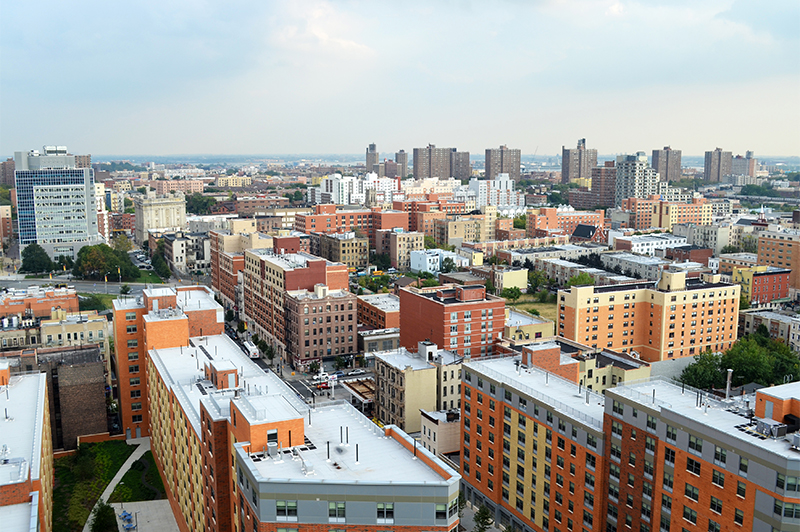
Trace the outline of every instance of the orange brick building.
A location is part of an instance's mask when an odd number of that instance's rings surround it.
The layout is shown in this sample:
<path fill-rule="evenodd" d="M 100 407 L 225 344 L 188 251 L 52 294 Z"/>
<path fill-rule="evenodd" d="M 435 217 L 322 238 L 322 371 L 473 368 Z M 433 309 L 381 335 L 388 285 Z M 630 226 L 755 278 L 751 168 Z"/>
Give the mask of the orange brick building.
<path fill-rule="evenodd" d="M 424 232 L 430 236 L 433 236 L 433 219 L 443 219 L 448 216 L 466 214 L 466 204 L 462 202 L 447 201 L 441 198 L 436 194 L 427 194 L 424 199 L 409 199 L 402 201 L 393 201 L 393 210 L 407 212 L 409 220 L 408 230 Z M 430 234 L 426 230 L 426 226 L 430 226 Z"/>
<path fill-rule="evenodd" d="M 526 234 L 528 238 L 539 237 L 546 237 L 553 234 L 571 235 L 580 224 L 589 225 L 600 228 L 604 226 L 604 210 L 588 211 L 562 210 L 554 207 L 546 207 L 539 209 L 530 209 L 527 214 L 526 225 Z"/>
<path fill-rule="evenodd" d="M 400 345 L 409 349 L 416 348 L 419 342 L 428 340 L 445 349 L 463 356 L 487 356 L 493 354 L 494 345 L 503 334 L 505 300 L 486 293 L 485 287 L 480 285 L 463 286 L 455 285 L 445 285 L 431 288 L 404 288 L 399 291 L 400 307 Z"/>
<path fill-rule="evenodd" d="M 32 286 L 25 289 L 11 289 L 0 296 L 0 317 L 19 315 L 23 317 L 49 318 L 52 314 L 53 309 L 59 308 L 71 313 L 79 311 L 79 302 L 77 294 L 74 288 L 41 288 L 37 286 Z"/>
<path fill-rule="evenodd" d="M 642 198 L 627 198 L 623 200 L 621 208 L 630 212 L 631 216 L 632 227 L 638 230 L 654 228 L 664 228 L 671 231 L 673 225 L 688 223 L 699 225 L 710 225 L 712 220 L 712 205 L 706 198 L 695 198 L 690 202 L 670 202 L 661 200 L 659 196 L 655 195 L 646 199 Z"/>
<path fill-rule="evenodd" d="M 358 296 L 357 302 L 358 316 L 358 323 L 369 326 L 374 329 L 396 328 L 400 327 L 400 302 L 399 297 L 393 294 L 375 294 Z"/>
<path fill-rule="evenodd" d="M 708 276 L 704 279 L 687 279 L 685 272 L 664 272 L 659 281 L 620 285 L 596 286 L 576 286 L 558 292 L 559 303 L 558 336 L 594 347 L 607 348 L 626 353 L 637 353 L 644 361 L 653 362 L 696 355 L 710 349 L 715 352 L 724 352 L 737 340 L 740 285 L 719 282 L 719 276 Z"/>
<path fill-rule="evenodd" d="M 295 229 L 306 234 L 313 232 L 330 233 L 336 233 L 356 231 L 368 237 L 372 248 L 376 248 L 376 230 L 385 229 L 401 228 L 405 230 L 409 229 L 408 214 L 402 211 L 392 210 L 384 211 L 376 207 L 370 210 L 337 210 L 337 206 L 332 204 L 316 205 L 312 214 L 296 214 L 295 219 Z"/>

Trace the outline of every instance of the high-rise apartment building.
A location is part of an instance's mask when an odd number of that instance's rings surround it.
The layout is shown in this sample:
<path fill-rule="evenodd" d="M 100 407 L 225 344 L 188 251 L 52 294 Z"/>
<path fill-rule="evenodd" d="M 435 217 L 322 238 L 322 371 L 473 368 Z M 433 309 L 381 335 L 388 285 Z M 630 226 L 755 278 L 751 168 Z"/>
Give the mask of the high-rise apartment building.
<path fill-rule="evenodd" d="M 319 242 L 319 248 L 315 255 L 322 257 L 333 262 L 341 262 L 352 268 L 363 268 L 367 266 L 369 257 L 369 241 L 367 237 L 359 236 L 354 232 L 343 232 L 341 233 L 312 233 L 312 240 Z"/>
<path fill-rule="evenodd" d="M 661 181 L 667 182 L 680 180 L 682 175 L 681 166 L 681 150 L 673 150 L 671 147 L 667 146 L 660 150 L 652 150 L 652 166 L 659 175 Z"/>
<path fill-rule="evenodd" d="M 472 173 L 472 167 L 470 161 L 470 156 L 469 152 L 458 152 L 454 147 L 451 152 L 451 158 L 450 165 L 452 177 L 462 180 L 469 179 Z"/>
<path fill-rule="evenodd" d="M 43 247 L 51 257 L 65 256 L 75 259 L 82 246 L 99 244 L 102 240 L 99 234 L 95 195 L 94 174 L 92 168 L 77 168 L 74 155 L 69 155 L 65 146 L 44 146 L 42 154 L 36 150 L 28 152 L 15 152 L 15 183 L 17 196 L 18 234 L 21 249 L 34 242 Z"/>
<path fill-rule="evenodd" d="M 717 148 L 713 151 L 709 151 L 705 152 L 704 172 L 704 180 L 708 182 L 722 182 L 724 178 L 732 173 L 732 152 L 728 151 L 724 151 L 720 148 Z"/>
<path fill-rule="evenodd" d="M 76 167 L 79 168 L 91 168 L 91 154 L 87 155 L 75 155 Z"/>
<path fill-rule="evenodd" d="M 397 174 L 401 179 L 405 179 L 408 175 L 408 154 L 403 150 L 398 151 L 400 152 L 395 153 L 395 161 L 398 166 Z"/>
<path fill-rule="evenodd" d="M 592 169 L 597 166 L 597 149 L 586 149 L 586 139 L 579 139 L 576 149 L 568 149 L 562 146 L 562 183 L 569 183 L 581 178 L 587 178 L 591 177 Z"/>
<path fill-rule="evenodd" d="M 499 174 L 504 173 L 509 174 L 512 180 L 517 181 L 520 179 L 521 149 L 509 149 L 505 144 L 498 148 L 485 150 L 485 175 L 486 179 L 495 179 Z"/>
<path fill-rule="evenodd" d="M 785 230 L 783 231 L 765 231 L 760 233 L 758 237 L 757 264 L 790 269 L 789 286 L 794 289 L 800 289 L 800 230 Z"/>
<path fill-rule="evenodd" d="M 659 178 L 655 170 L 649 166 L 647 157 L 644 152 L 638 152 L 634 155 L 622 155 L 617 157 L 616 166 L 615 195 L 615 206 L 620 206 L 625 198 L 647 198 L 658 193 Z"/>
<path fill-rule="evenodd" d="M 483 285 L 460 286 L 455 284 L 428 288 L 407 288 L 400 290 L 400 313 L 401 346 L 414 349 L 420 341 L 428 340 L 461 356 L 487 356 L 493 354 L 493 346 L 503 333 L 505 300 L 487 293 Z"/>
<path fill-rule="evenodd" d="M 431 144 L 424 148 L 414 148 L 413 153 L 413 173 L 414 179 L 423 179 L 436 177 L 444 179 L 448 178 L 452 176 L 451 167 L 450 165 L 451 161 L 452 148 L 437 148 Z"/>
<path fill-rule="evenodd" d="M 379 152 L 377 151 L 376 144 L 373 143 L 368 145 L 366 152 L 366 169 L 368 173 L 374 171 L 373 167 L 379 163 Z"/>
<path fill-rule="evenodd" d="M 149 231 L 153 230 L 168 231 L 182 231 L 186 224 L 186 203 L 184 194 L 180 192 L 159 196 L 149 188 L 145 194 L 132 194 L 135 214 L 135 241 L 141 245 L 149 240 Z"/>
<path fill-rule="evenodd" d="M 11 187 L 15 187 L 15 164 L 13 158 L 9 157 L 7 160 L 0 163 L 0 183 L 6 186 Z"/>
<path fill-rule="evenodd" d="M 569 205 L 577 209 L 593 209 L 599 207 L 609 208 L 614 205 L 616 190 L 616 172 L 615 161 L 605 161 L 603 166 L 598 166 L 591 169 L 591 173 L 592 177 L 590 190 L 583 188 L 579 190 L 569 189 Z"/>
<path fill-rule="evenodd" d="M 636 352 L 644 361 L 653 362 L 696 355 L 709 349 L 715 352 L 722 352 L 730 348 L 737 339 L 740 285 L 721 282 L 719 276 L 708 276 L 704 279 L 694 278 L 687 279 L 686 272 L 663 271 L 658 282 L 643 282 L 634 284 L 599 286 L 575 286 L 558 292 L 559 306 L 558 335 L 583 344 L 625 352 Z"/>
<path fill-rule="evenodd" d="M 753 156 L 753 151 L 747 151 L 745 156 L 738 155 L 732 158 L 731 174 L 737 176 L 746 176 L 755 177 L 755 173 L 758 165 L 756 160 Z"/>
<path fill-rule="evenodd" d="M 12 376 L 8 361 L 0 359 L 0 391 L 3 397 L 4 421 L 0 435 L 0 515 L 4 532 L 28 532 L 32 531 L 51 532 L 53 528 L 53 498 L 54 478 L 52 432 L 49 406 L 50 396 L 45 373 L 38 373 Z"/>

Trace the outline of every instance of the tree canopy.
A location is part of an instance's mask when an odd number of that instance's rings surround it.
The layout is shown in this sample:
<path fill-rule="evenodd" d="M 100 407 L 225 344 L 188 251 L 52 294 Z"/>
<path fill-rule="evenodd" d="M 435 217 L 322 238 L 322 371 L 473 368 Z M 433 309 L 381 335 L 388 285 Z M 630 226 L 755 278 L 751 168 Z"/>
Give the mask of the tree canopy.
<path fill-rule="evenodd" d="M 22 261 L 21 270 L 26 272 L 39 273 L 54 271 L 54 264 L 45 250 L 38 243 L 33 243 L 26 246 L 21 253 Z"/>
<path fill-rule="evenodd" d="M 500 296 L 513 302 L 515 302 L 520 298 L 522 294 L 520 288 L 516 287 L 504 288 L 501 292 Z"/>
<path fill-rule="evenodd" d="M 205 196 L 198 192 L 186 197 L 186 208 L 187 212 L 200 215 L 209 214 L 211 206 L 217 203 L 217 200 L 209 196 Z"/>
<path fill-rule="evenodd" d="M 107 275 L 117 281 L 120 275 L 123 280 L 137 280 L 140 275 L 140 270 L 131 261 L 127 252 L 115 250 L 104 243 L 93 246 L 84 246 L 78 253 L 78 257 L 72 269 L 74 277 L 101 280 Z"/>
<path fill-rule="evenodd" d="M 456 264 L 452 258 L 446 257 L 442 262 L 441 269 L 442 273 L 449 273 L 457 270 Z"/>
<path fill-rule="evenodd" d="M 513 227 L 516 229 L 526 229 L 526 215 L 522 215 L 513 219 Z"/>
<path fill-rule="evenodd" d="M 582 272 L 575 276 L 571 277 L 568 281 L 566 286 L 568 287 L 586 285 L 594 285 L 594 280 L 587 272 Z"/>

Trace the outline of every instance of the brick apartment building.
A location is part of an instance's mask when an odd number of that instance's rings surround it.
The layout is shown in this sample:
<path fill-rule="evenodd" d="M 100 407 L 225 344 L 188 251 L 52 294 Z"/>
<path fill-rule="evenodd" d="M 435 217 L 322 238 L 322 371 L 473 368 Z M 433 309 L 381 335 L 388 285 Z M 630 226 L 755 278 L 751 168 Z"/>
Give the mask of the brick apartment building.
<path fill-rule="evenodd" d="M 374 294 L 372 295 L 362 295 L 357 297 L 357 311 L 358 323 L 368 326 L 375 329 L 400 328 L 400 301 L 398 296 L 394 294 Z"/>
<path fill-rule="evenodd" d="M 50 318 L 54 309 L 61 309 L 70 313 L 79 311 L 79 303 L 77 293 L 74 288 L 41 288 L 37 286 L 32 286 L 25 289 L 10 289 L 5 293 L 0 295 L 0 317 L 16 315 L 26 318 L 32 317 L 39 318 Z"/>
<path fill-rule="evenodd" d="M 588 210 L 600 207 L 609 208 L 614 206 L 616 187 L 616 172 L 615 161 L 605 161 L 603 166 L 596 166 L 591 169 L 591 190 L 585 187 L 575 190 L 571 189 L 569 192 L 569 204 L 577 209 Z"/>
<path fill-rule="evenodd" d="M 326 285 L 316 284 L 311 291 L 304 289 L 287 291 L 285 296 L 286 322 L 286 352 L 293 368 L 306 371 L 313 362 L 330 361 L 339 356 L 354 356 L 357 352 L 357 335 L 358 327 L 356 295 L 347 290 L 329 290 Z"/>
<path fill-rule="evenodd" d="M 333 262 L 340 262 L 345 264 L 350 268 L 364 268 L 368 265 L 369 257 L 369 240 L 365 237 L 359 237 L 356 233 L 352 232 L 334 233 L 311 233 L 311 254 L 324 258 Z"/>
<path fill-rule="evenodd" d="M 765 305 L 777 300 L 781 300 L 787 298 L 789 294 L 789 278 L 791 274 L 790 269 L 767 266 L 755 266 L 750 268 L 733 268 L 732 282 L 740 284 L 742 298 L 753 305 Z"/>
<path fill-rule="evenodd" d="M 375 252 L 379 254 L 389 254 L 392 267 L 401 270 L 408 270 L 410 267 L 410 255 L 412 251 L 425 250 L 424 237 L 424 233 L 413 231 L 409 232 L 397 229 L 386 229 L 377 231 Z"/>
<path fill-rule="evenodd" d="M 202 193 L 205 185 L 205 181 L 198 179 L 174 179 L 170 180 L 160 180 L 150 181 L 149 186 L 159 195 L 164 195 L 174 191 L 180 191 L 188 195 L 196 193 Z"/>
<path fill-rule="evenodd" d="M 249 217 L 262 214 L 271 209 L 281 208 L 285 208 L 289 206 L 289 199 L 283 196 L 271 195 L 269 196 L 254 196 L 240 197 L 236 199 L 235 205 L 236 213 L 243 217 Z"/>
<path fill-rule="evenodd" d="M 706 198 L 695 198 L 688 202 L 670 202 L 661 200 L 660 196 L 654 195 L 647 198 L 627 198 L 622 201 L 621 209 L 630 212 L 632 227 L 638 230 L 654 228 L 662 228 L 670 231 L 674 224 L 683 224 L 710 225 L 712 220 L 712 205 Z"/>
<path fill-rule="evenodd" d="M 393 210 L 402 211 L 408 213 L 409 222 L 408 227 L 408 231 L 419 231 L 432 236 L 433 232 L 432 220 L 437 219 L 443 219 L 449 216 L 462 215 L 467 213 L 467 208 L 465 203 L 439 199 L 438 194 L 427 194 L 424 200 L 415 200 L 393 201 Z"/>
<path fill-rule="evenodd" d="M 786 230 L 781 232 L 766 231 L 759 234 L 758 243 L 757 264 L 790 269 L 789 286 L 794 289 L 800 289 L 800 230 Z"/>
<path fill-rule="evenodd" d="M 554 207 L 546 207 L 539 209 L 530 209 L 527 214 L 526 227 L 526 234 L 528 238 L 541 237 L 546 237 L 552 234 L 572 235 L 579 224 L 604 227 L 604 210 L 588 211 L 562 210 Z"/>
<path fill-rule="evenodd" d="M 376 207 L 370 210 L 338 210 L 336 205 L 326 204 L 324 205 L 316 205 L 312 214 L 296 214 L 295 219 L 295 230 L 305 233 L 317 232 L 326 233 L 335 233 L 355 231 L 365 235 L 369 238 L 371 248 L 376 248 L 376 230 L 383 229 L 401 228 L 408 231 L 408 216 L 405 212 L 392 210 L 384 211 Z"/>
<path fill-rule="evenodd" d="M 446 285 L 430 288 L 418 288 L 410 287 L 399 290 L 400 306 L 400 345 L 408 349 L 416 348 L 419 342 L 427 340 L 461 356 L 487 356 L 493 354 L 493 346 L 503 333 L 505 300 L 495 296 L 487 294 L 484 286 L 469 286 Z"/>
<path fill-rule="evenodd" d="M 219 231 L 209 231 L 212 287 L 217 295 L 222 299 L 223 305 L 226 309 L 236 309 L 243 313 L 241 285 L 239 277 L 244 268 L 244 249 L 273 249 L 273 237 L 255 232 L 253 226 L 243 227 L 239 224 L 235 227 L 234 231 L 229 230 Z"/>
<path fill-rule="evenodd" d="M 663 271 L 660 281 L 606 286 L 575 286 L 558 292 L 559 303 L 558 336 L 594 347 L 604 347 L 625 353 L 637 353 L 644 361 L 653 362 L 696 355 L 710 349 L 715 352 L 721 352 L 730 348 L 737 339 L 740 286 L 719 281 L 719 276 L 708 276 L 704 279 L 687 279 L 685 272 Z"/>
<path fill-rule="evenodd" d="M 707 248 L 691 245 L 685 245 L 665 249 L 665 259 L 672 260 L 680 262 L 685 262 L 687 261 L 700 263 L 707 267 L 709 259 L 713 256 L 714 250 Z"/>

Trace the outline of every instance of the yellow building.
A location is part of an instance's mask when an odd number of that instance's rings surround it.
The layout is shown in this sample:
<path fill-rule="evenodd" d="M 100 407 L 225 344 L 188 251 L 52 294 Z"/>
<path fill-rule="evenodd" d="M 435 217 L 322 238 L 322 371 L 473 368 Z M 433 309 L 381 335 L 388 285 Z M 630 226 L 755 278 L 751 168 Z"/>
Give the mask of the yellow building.
<path fill-rule="evenodd" d="M 789 291 L 789 277 L 793 270 L 764 265 L 745 268 L 733 267 L 732 282 L 740 284 L 742 299 L 752 303 L 765 304 L 788 297 Z"/>
<path fill-rule="evenodd" d="M 215 185 L 220 188 L 238 188 L 250 186 L 252 185 L 252 178 L 249 176 L 242 176 L 232 175 L 234 176 L 218 177 L 216 181 Z"/>
<path fill-rule="evenodd" d="M 468 259 L 470 266 L 482 266 L 484 263 L 484 252 L 468 248 L 458 247 L 455 252 L 459 255 L 464 257 Z"/>
<path fill-rule="evenodd" d="M 506 307 L 505 312 L 505 322 L 503 338 L 511 342 L 512 345 L 522 345 L 532 343 L 545 338 L 552 338 L 555 333 L 555 324 L 551 320 L 525 313 Z"/>

